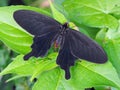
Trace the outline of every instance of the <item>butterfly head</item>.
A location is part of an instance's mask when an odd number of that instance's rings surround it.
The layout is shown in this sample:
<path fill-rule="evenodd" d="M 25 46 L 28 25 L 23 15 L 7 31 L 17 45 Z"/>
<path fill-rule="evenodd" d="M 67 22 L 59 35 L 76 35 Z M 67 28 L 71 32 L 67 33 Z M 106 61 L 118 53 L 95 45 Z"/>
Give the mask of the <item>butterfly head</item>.
<path fill-rule="evenodd" d="M 62 25 L 64 27 L 62 28 L 66 28 L 65 29 L 69 27 L 69 23 L 67 22 Z"/>

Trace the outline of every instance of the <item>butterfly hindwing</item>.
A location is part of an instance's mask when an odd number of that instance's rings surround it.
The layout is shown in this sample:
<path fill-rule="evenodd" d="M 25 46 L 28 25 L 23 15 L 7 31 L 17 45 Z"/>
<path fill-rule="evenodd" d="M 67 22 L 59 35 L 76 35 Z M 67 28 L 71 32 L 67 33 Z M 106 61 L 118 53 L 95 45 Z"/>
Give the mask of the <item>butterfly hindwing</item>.
<path fill-rule="evenodd" d="M 74 56 L 72 54 L 70 50 L 70 43 L 69 45 L 70 42 L 69 37 L 70 39 L 69 33 L 70 32 L 66 33 L 66 34 L 67 35 L 63 36 L 62 43 L 60 47 L 61 47 L 59 53 L 58 57 L 57 58 L 57 64 L 60 65 L 61 68 L 65 70 L 65 78 L 68 79 L 70 78 L 70 71 L 69 70 L 70 66 L 73 66 L 75 61 L 77 58 Z"/>
<path fill-rule="evenodd" d="M 38 57 L 40 56 L 41 57 L 45 56 L 48 51 L 49 50 L 51 46 L 58 34 L 58 27 L 47 27 L 44 29 L 50 30 L 48 31 L 52 31 L 51 32 L 44 34 L 43 34 L 39 36 L 35 36 L 33 40 L 33 44 L 31 45 L 32 51 L 26 55 L 24 57 L 25 60 L 28 60 L 31 56 Z M 51 30 L 54 29 L 53 31 Z"/>
<path fill-rule="evenodd" d="M 41 30 L 45 27 L 50 26 L 59 26 L 60 24 L 60 23 L 53 19 L 49 17 L 33 11 L 27 10 L 17 10 L 19 11 L 15 11 L 13 16 L 16 22 L 23 28 L 30 33 L 34 35 L 40 35 L 44 33 L 48 33 L 47 28 L 46 31 Z"/>
<path fill-rule="evenodd" d="M 71 34 L 70 32 L 71 35 L 70 40 L 71 40 L 70 43 L 70 48 L 73 55 L 78 58 L 83 59 L 96 63 L 105 63 L 107 60 L 107 56 L 103 49 L 101 48 L 103 47 L 101 47 L 95 42 L 94 41 L 83 34 L 75 30 L 70 30 Z"/>

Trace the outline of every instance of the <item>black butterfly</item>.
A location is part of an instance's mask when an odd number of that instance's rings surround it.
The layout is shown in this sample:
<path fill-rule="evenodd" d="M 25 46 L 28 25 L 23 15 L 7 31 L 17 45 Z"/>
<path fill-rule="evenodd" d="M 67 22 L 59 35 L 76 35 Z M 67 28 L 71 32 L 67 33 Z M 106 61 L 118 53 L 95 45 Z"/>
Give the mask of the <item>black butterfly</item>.
<path fill-rule="evenodd" d="M 69 68 L 74 65 L 76 59 L 83 59 L 96 63 L 105 63 L 107 60 L 107 56 L 103 49 L 95 42 L 83 34 L 78 31 L 72 29 L 68 27 L 68 23 L 66 23 L 62 25 L 60 23 L 53 19 L 49 17 L 38 13 L 33 11 L 27 10 L 19 10 L 14 12 L 14 18 L 18 24 L 26 30 L 31 34 L 34 35 L 33 44 L 31 45 L 32 51 L 26 55 L 24 56 L 24 60 L 28 60 L 31 56 L 38 57 L 40 56 L 41 57 L 45 56 L 48 51 L 55 41 L 60 45 L 59 56 L 58 54 L 57 60 L 57 64 L 60 65 L 61 68 L 65 70 L 65 78 L 68 79 L 70 78 L 70 73 Z"/>

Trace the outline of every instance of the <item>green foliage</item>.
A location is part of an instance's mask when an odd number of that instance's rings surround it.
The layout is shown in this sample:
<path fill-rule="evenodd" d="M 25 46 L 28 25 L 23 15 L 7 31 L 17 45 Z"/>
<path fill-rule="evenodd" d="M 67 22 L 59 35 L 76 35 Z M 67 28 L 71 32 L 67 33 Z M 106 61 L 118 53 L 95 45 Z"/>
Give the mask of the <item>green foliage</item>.
<path fill-rule="evenodd" d="M 56 67 L 55 61 L 55 57 L 52 58 L 48 56 L 48 57 L 35 60 L 37 59 L 34 58 L 32 59 L 27 62 L 23 60 L 23 55 L 20 55 L 16 57 L 13 62 L 6 67 L 7 68 L 3 70 L 0 74 L 0 75 L 4 75 L 9 73 L 13 73 L 18 75 L 21 76 L 26 76 L 33 75 L 33 77 L 34 79 L 38 72 L 40 72 L 38 73 L 49 70 L 55 67 Z M 52 56 L 56 56 L 53 52 Z"/>
<path fill-rule="evenodd" d="M 23 55 L 20 55 L 15 58 L 14 59 L 0 74 L 1 75 L 9 74 L 11 73 L 15 75 L 14 77 L 8 80 L 8 81 L 25 76 L 31 76 L 31 81 L 35 78 L 39 79 L 36 82 L 33 86 L 32 90 L 84 90 L 84 88 L 94 87 L 98 87 L 98 86 L 103 88 L 107 86 L 110 86 L 120 90 L 120 66 L 119 68 L 120 62 L 120 55 L 119 57 L 120 49 L 120 27 L 117 27 L 120 25 L 119 21 L 120 13 L 120 0 L 82 0 L 81 1 L 77 0 L 55 0 L 55 6 L 60 9 L 57 10 L 53 5 L 51 5 L 52 13 L 53 17 L 60 22 L 63 23 L 67 21 L 73 22 L 80 30 L 80 31 L 93 38 L 104 48 L 107 54 L 109 59 L 107 63 L 103 64 L 97 64 L 89 62 L 82 60 L 82 62 L 78 61 L 76 62 L 75 66 L 71 67 L 71 76 L 72 76 L 70 80 L 66 80 L 65 81 L 63 69 L 62 71 L 59 66 L 56 65 L 56 58 L 57 54 L 52 51 L 46 57 L 42 58 L 32 58 L 28 61 L 24 61 L 23 59 Z M 42 13 L 46 15 L 51 16 L 51 14 L 42 9 L 26 6 L 11 6 L 7 7 L 1 7 L 0 10 L 0 40 L 6 44 L 9 48 L 20 54 L 24 54 L 29 52 L 31 50 L 30 46 L 32 43 L 32 36 L 26 32 L 18 25 L 16 23 L 13 18 L 13 13 L 15 10 L 22 9 L 34 10 L 34 11 Z"/>
<path fill-rule="evenodd" d="M 115 6 L 116 5 L 119 3 L 119 0 L 93 0 L 92 1 L 88 0 L 80 0 L 82 1 L 77 0 L 73 1 L 75 0 L 65 0 L 64 4 L 63 2 L 64 7 L 68 14 L 67 14 L 70 20 L 75 22 L 78 23 L 82 23 L 88 26 L 94 27 L 98 27 L 103 28 L 101 27 L 106 27 L 114 29 L 118 27 L 118 20 L 114 17 L 111 15 L 110 14 L 112 10 Z"/>
<path fill-rule="evenodd" d="M 87 62 L 81 61 L 83 62 L 77 62 L 75 66 L 71 68 L 72 78 L 70 80 L 66 80 L 64 79 L 64 75 L 63 71 L 58 68 L 49 71 L 41 74 L 38 80 L 35 85 L 34 84 L 33 90 L 48 90 L 50 89 L 55 90 L 83 90 L 83 88 L 90 87 L 94 86 L 103 85 L 113 86 L 117 88 L 120 88 L 119 83 L 120 83 L 119 79 L 115 70 L 111 64 L 111 63 L 108 62 L 108 63 L 102 65 L 94 64 Z M 46 89 L 46 84 L 48 88 L 48 89 Z M 52 84 L 50 84 L 51 82 L 52 80 Z M 44 84 L 42 83 L 47 82 Z"/>
<path fill-rule="evenodd" d="M 53 12 L 53 18 L 60 22 L 62 24 L 66 22 L 67 22 L 67 21 L 63 14 L 62 14 L 53 7 L 55 6 L 52 5 L 50 0 L 49 0 L 52 12 Z"/>

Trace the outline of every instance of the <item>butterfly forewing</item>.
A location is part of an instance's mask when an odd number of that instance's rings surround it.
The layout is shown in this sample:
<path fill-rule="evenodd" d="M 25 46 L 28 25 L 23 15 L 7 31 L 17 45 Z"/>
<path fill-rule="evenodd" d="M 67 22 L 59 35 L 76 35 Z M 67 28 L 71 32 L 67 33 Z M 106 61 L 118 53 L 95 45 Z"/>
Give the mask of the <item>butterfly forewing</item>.
<path fill-rule="evenodd" d="M 70 35 L 71 33 L 70 38 L 70 48 L 73 55 L 78 58 L 87 60 L 92 62 L 99 63 L 105 63 L 107 60 L 107 56 L 103 49 L 95 42 L 94 41 L 83 34 L 75 30 L 68 30 L 71 32 Z"/>
<path fill-rule="evenodd" d="M 17 10 L 19 11 L 15 11 L 13 17 L 14 15 L 14 18 L 19 25 L 23 28 L 30 33 L 34 35 L 34 38 L 32 46 L 31 44 L 32 51 L 26 55 L 24 57 L 25 60 L 27 60 L 32 56 L 38 57 L 41 56 L 41 57 L 47 55 L 45 54 L 49 51 L 48 50 L 51 46 L 53 42 L 59 31 L 61 26 L 60 23 L 53 19 L 49 17 L 42 14 L 40 14 L 36 12 L 28 10 Z"/>
<path fill-rule="evenodd" d="M 19 11 L 15 11 L 13 16 L 16 21 L 19 25 L 30 33 L 34 35 L 40 35 L 44 33 L 48 33 L 47 28 L 45 32 L 45 28 L 44 31 L 42 30 L 44 27 L 53 26 L 59 26 L 60 24 L 60 23 L 53 19 L 49 17 L 33 11 L 27 10 L 17 10 Z"/>

